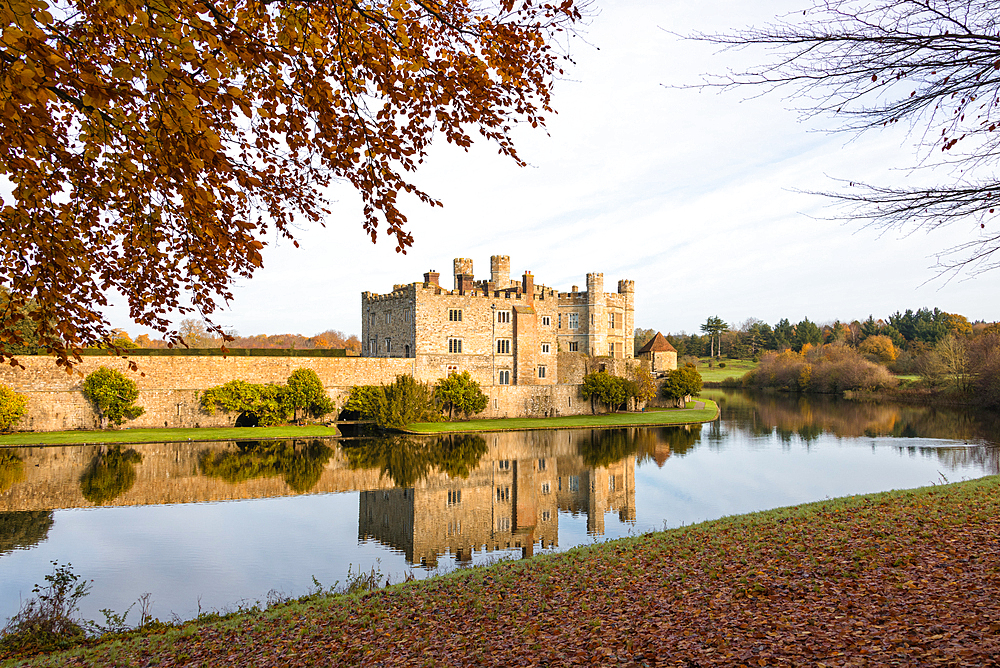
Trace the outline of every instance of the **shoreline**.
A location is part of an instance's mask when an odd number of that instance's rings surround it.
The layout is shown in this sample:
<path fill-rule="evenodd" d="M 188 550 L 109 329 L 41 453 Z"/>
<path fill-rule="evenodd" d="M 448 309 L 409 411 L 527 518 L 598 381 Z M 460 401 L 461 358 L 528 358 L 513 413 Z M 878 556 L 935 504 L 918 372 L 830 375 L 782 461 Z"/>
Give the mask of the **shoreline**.
<path fill-rule="evenodd" d="M 413 435 L 425 435 L 570 429 L 605 429 L 633 427 L 680 426 L 712 422 L 722 413 L 717 403 L 711 400 L 703 400 L 705 408 L 657 409 L 641 412 L 623 412 L 594 415 L 580 415 L 543 418 L 506 418 L 430 423 L 417 423 L 422 429 L 412 429 L 415 425 L 410 425 L 401 432 Z M 642 419 L 635 419 L 640 416 L 649 416 Z"/>
<path fill-rule="evenodd" d="M 326 438 L 349 439 L 336 427 L 317 425 L 293 426 L 272 427 L 216 427 L 161 429 L 80 430 L 53 432 L 16 432 L 0 436 L 0 449 L 23 447 L 118 445 L 131 444 L 234 441 L 234 440 L 271 441 L 311 438 Z M 413 435 L 429 435 L 467 433 L 587 428 L 647 427 L 698 424 L 714 421 L 721 412 L 716 402 L 706 399 L 704 409 L 693 408 L 653 410 L 641 413 L 621 413 L 543 418 L 507 418 L 461 422 L 421 423 L 430 429 L 405 429 L 398 432 Z M 650 417 L 630 421 L 622 418 L 632 415 Z M 439 429 L 446 425 L 456 425 L 455 429 Z"/>

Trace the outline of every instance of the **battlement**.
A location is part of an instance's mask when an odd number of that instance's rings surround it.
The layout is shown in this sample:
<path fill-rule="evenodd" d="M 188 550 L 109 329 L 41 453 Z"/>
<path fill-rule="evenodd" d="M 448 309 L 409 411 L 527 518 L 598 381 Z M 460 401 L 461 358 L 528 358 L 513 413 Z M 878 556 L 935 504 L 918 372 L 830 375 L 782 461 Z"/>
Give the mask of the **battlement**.
<path fill-rule="evenodd" d="M 363 356 L 403 356 L 423 359 L 423 355 L 442 356 L 441 360 L 454 362 L 441 366 L 440 376 L 468 369 L 479 383 L 488 384 L 554 384 L 559 376 L 555 352 L 561 350 L 623 358 L 632 356 L 634 281 L 618 280 L 618 293 L 605 293 L 603 272 L 586 273 L 586 292 L 575 285 L 566 293 L 539 283 L 530 269 L 523 272 L 519 280 L 512 280 L 509 255 L 490 256 L 490 278 L 475 280 L 472 258 L 453 258 L 454 287 L 451 291 L 440 285 L 440 274 L 433 270 L 423 274 L 424 281 L 403 286 L 397 284 L 388 296 L 364 292 Z"/>

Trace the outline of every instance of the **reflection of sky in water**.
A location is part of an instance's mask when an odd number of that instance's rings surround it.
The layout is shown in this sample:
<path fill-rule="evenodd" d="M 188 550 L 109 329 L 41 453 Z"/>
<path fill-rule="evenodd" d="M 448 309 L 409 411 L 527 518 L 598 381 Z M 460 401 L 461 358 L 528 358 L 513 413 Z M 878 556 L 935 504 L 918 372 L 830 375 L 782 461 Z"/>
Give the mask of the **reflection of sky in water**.
<path fill-rule="evenodd" d="M 83 601 L 83 615 L 100 620 L 100 607 L 123 611 L 144 592 L 151 592 L 155 615 L 168 619 L 173 612 L 186 619 L 203 610 L 224 609 L 241 601 L 265 600 L 270 589 L 297 596 L 311 589 L 313 575 L 326 586 L 345 580 L 348 571 L 377 569 L 399 582 L 408 571 L 421 578 L 433 572 L 408 565 L 401 553 L 372 540 L 358 540 L 359 493 L 351 492 L 225 502 L 56 511 L 47 539 L 30 550 L 17 550 L 0 556 L 0 618 L 6 619 L 51 569 L 49 561 L 71 562 L 76 573 L 94 580 L 93 593 Z M 559 512 L 559 548 L 747 512 L 847 495 L 921 486 L 978 477 L 987 472 L 956 441 L 878 437 L 842 438 L 825 433 L 807 441 L 794 434 L 784 441 L 774 434 L 760 436 L 719 424 L 706 425 L 697 444 L 682 456 L 674 454 L 660 467 L 648 458 L 635 468 L 636 522 L 622 522 L 616 512 L 605 513 L 603 536 L 587 535 L 587 513 Z M 520 550 L 474 553 L 473 564 L 519 556 Z M 438 560 L 442 571 L 455 567 L 454 557 L 446 554 Z"/>

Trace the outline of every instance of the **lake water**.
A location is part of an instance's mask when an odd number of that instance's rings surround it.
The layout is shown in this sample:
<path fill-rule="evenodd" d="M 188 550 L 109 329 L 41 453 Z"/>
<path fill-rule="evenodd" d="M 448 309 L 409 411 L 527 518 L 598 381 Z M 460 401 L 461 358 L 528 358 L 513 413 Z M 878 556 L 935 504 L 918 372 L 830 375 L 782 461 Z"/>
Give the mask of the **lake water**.
<path fill-rule="evenodd" d="M 830 398 L 705 392 L 721 403 L 721 419 L 701 426 L 639 429 L 543 431 L 456 437 L 284 442 L 166 443 L 104 448 L 89 446 L 0 449 L 0 622 L 10 616 L 59 560 L 94 584 L 82 607 L 84 617 L 101 620 L 101 607 L 123 612 L 145 592 L 151 593 L 152 613 L 164 620 L 266 599 L 270 590 L 294 596 L 309 592 L 314 577 L 326 587 L 372 567 L 396 581 L 502 558 L 512 558 L 730 515 L 853 494 L 914 487 L 1000 473 L 1000 421 L 996 414 L 919 406 L 858 404 Z"/>

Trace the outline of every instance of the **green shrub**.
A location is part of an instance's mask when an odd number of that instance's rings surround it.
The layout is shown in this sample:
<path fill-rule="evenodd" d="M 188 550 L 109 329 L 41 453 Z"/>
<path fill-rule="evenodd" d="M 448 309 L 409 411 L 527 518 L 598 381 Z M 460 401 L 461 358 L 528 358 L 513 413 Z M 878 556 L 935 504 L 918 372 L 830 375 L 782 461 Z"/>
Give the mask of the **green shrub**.
<path fill-rule="evenodd" d="M 109 423 L 119 426 L 127 420 L 135 419 L 144 413 L 144 408 L 134 404 L 139 394 L 136 383 L 117 370 L 102 366 L 86 377 L 83 384 L 84 395 L 93 403 L 99 416 L 102 428 L 106 428 Z"/>
<path fill-rule="evenodd" d="M 678 401 L 688 396 L 696 396 L 700 394 L 702 387 L 702 377 L 693 365 L 685 365 L 685 366 L 668 372 L 667 376 L 661 388 L 661 397 Z"/>
<path fill-rule="evenodd" d="M 27 409 L 27 397 L 14 391 L 10 388 L 0 384 L 0 432 L 7 432 L 11 431 L 13 427 L 24 415 Z"/>
<path fill-rule="evenodd" d="M 299 409 L 314 417 L 320 417 L 335 409 L 315 371 L 301 368 L 294 371 L 289 377 L 286 385 L 249 383 L 241 380 L 235 380 L 203 391 L 200 401 L 202 408 L 211 414 L 220 409 L 229 412 L 250 414 L 256 417 L 260 426 L 272 426 L 282 424 L 294 419 Z"/>
<path fill-rule="evenodd" d="M 392 384 L 385 386 L 353 386 L 343 410 L 349 412 L 357 412 L 362 420 L 373 420 L 380 428 L 401 429 L 412 423 L 441 421 L 443 417 L 440 408 L 435 400 L 433 391 L 428 384 L 416 382 L 411 375 L 399 375 Z"/>
<path fill-rule="evenodd" d="M 0 637 L 0 654 L 8 657 L 53 651 L 67 648 L 85 639 L 84 621 L 77 619 L 79 600 L 89 593 L 90 585 L 88 581 L 79 582 L 80 576 L 73 573 L 71 564 L 61 565 L 53 560 L 54 572 L 45 576 L 46 585 L 36 585 L 33 589 L 34 597 L 23 603 L 20 610 L 9 620 Z"/>
<path fill-rule="evenodd" d="M 447 408 L 451 420 L 455 409 L 467 416 L 482 412 L 488 404 L 488 398 L 481 390 L 479 385 L 471 376 L 467 370 L 459 374 L 452 374 L 445 378 L 439 379 L 434 389 L 434 398 Z"/>
<path fill-rule="evenodd" d="M 583 377 L 582 395 L 586 399 L 598 399 L 606 405 L 609 411 L 616 411 L 626 402 L 631 394 L 632 388 L 627 380 L 613 375 L 605 371 L 601 371 L 588 374 Z"/>

